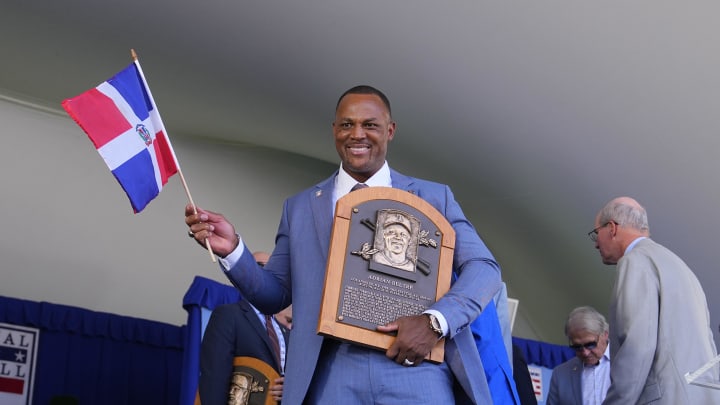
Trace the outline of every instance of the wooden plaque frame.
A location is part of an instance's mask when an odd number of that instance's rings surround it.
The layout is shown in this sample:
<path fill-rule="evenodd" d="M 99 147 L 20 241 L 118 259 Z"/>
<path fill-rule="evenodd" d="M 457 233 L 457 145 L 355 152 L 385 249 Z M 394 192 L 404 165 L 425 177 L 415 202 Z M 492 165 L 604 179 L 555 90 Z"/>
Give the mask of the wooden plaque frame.
<path fill-rule="evenodd" d="M 398 189 L 386 187 L 369 187 L 352 192 L 337 201 L 325 278 L 318 329 L 318 334 L 386 351 L 395 339 L 394 335 L 378 332 L 375 323 L 368 323 L 354 315 L 348 317 L 344 301 L 358 291 L 363 295 L 363 288 L 367 286 L 373 296 L 390 291 L 389 296 L 383 303 L 398 301 L 403 310 L 412 305 L 412 312 L 403 315 L 418 314 L 442 297 L 450 288 L 455 240 L 455 231 L 443 215 L 427 202 L 414 194 Z M 394 221 L 386 218 L 396 218 L 399 211 L 401 219 L 396 222 L 413 223 L 409 245 L 416 250 L 407 254 L 415 260 L 414 271 L 409 271 L 392 268 L 374 263 L 378 245 L 377 227 Z M 439 364 L 444 359 L 444 339 L 439 341 L 426 359 Z M 412 292 L 417 286 L 419 290 L 431 291 L 426 295 Z M 412 299 L 402 300 L 412 294 Z"/>

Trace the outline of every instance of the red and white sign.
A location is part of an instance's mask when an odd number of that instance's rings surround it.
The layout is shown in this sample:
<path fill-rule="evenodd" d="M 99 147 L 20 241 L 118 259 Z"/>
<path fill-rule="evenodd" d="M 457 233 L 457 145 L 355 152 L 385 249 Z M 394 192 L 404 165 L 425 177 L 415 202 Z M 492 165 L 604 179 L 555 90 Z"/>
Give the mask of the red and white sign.
<path fill-rule="evenodd" d="M 31 405 L 39 334 L 39 329 L 19 326 L 10 324 L 0 323 L 0 404 L 7 405 Z"/>
<path fill-rule="evenodd" d="M 539 402 L 544 402 L 543 389 L 542 370 L 540 367 L 528 366 L 528 367 L 536 399 Z"/>

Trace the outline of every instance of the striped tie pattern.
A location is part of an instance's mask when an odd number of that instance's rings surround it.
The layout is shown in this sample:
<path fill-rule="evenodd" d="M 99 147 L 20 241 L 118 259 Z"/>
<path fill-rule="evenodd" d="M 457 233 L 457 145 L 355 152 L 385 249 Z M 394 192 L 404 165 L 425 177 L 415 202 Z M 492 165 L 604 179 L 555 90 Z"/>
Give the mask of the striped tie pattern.
<path fill-rule="evenodd" d="M 279 343 L 278 336 L 273 325 L 272 319 L 272 315 L 265 315 L 266 327 L 270 342 L 273 350 L 273 354 L 277 364 L 279 370 L 282 370 L 282 365 L 280 355 L 280 347 Z"/>

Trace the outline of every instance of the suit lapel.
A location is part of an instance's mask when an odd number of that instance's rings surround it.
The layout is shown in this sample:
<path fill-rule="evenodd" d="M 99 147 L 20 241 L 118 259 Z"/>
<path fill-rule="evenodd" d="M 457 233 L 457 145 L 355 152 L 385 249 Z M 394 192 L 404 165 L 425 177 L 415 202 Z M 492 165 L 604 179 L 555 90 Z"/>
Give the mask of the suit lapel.
<path fill-rule="evenodd" d="M 404 190 L 416 195 L 418 194 L 417 187 L 413 178 L 402 174 L 391 169 L 391 179 L 392 187 Z"/>
<path fill-rule="evenodd" d="M 240 301 L 240 305 L 243 311 L 243 314 L 248 322 L 256 333 L 261 336 L 266 340 L 265 338 L 267 334 L 261 322 L 258 318 L 256 313 L 246 300 Z"/>
<path fill-rule="evenodd" d="M 273 353 L 273 349 L 267 331 L 265 327 L 258 317 L 257 313 L 255 311 L 249 304 L 247 301 L 241 301 L 241 306 L 243 310 L 243 314 L 254 331 L 260 336 L 264 343 L 266 347 L 268 353 Z M 275 368 L 279 370 L 280 365 L 275 364 Z M 270 356 L 274 364 L 274 356 Z"/>
<path fill-rule="evenodd" d="M 577 402 L 581 405 L 583 396 L 582 391 L 582 379 L 583 365 L 582 361 L 575 357 L 572 369 L 571 387 L 573 396 Z"/>
<path fill-rule="evenodd" d="M 337 170 L 332 176 L 315 186 L 309 198 L 318 242 L 324 255 L 323 262 L 327 262 L 327 255 L 329 251 L 329 243 L 333 220 L 334 220 L 332 203 L 333 197 L 334 182 Z"/>

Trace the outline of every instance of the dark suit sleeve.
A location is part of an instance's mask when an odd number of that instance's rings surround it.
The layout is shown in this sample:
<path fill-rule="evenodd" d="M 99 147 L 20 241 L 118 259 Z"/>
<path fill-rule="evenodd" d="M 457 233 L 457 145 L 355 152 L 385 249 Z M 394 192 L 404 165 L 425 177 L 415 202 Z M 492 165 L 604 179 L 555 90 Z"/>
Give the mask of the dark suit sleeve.
<path fill-rule="evenodd" d="M 521 350 L 517 345 L 512 345 L 513 355 L 513 377 L 516 383 L 517 390 L 521 405 L 537 405 L 537 401 L 527 363 Z"/>
<path fill-rule="evenodd" d="M 235 336 L 237 327 L 230 306 L 219 306 L 213 311 L 203 337 L 201 347 L 200 369 L 201 373 L 199 383 L 200 396 L 203 405 L 223 405 L 227 404 L 229 388 L 229 378 L 231 374 L 235 347 Z"/>

